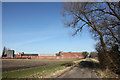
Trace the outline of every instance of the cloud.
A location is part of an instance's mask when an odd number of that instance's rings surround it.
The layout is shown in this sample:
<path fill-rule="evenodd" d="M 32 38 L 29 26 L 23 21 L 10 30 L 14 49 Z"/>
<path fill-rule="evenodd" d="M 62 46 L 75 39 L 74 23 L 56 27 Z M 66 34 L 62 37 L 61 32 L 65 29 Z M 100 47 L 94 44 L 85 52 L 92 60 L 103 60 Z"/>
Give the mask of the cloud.
<path fill-rule="evenodd" d="M 13 38 L 15 38 L 20 37 L 18 38 L 25 37 L 29 37 L 33 36 L 31 37 L 36 36 L 41 36 L 39 37 L 43 36 L 47 36 L 58 35 L 65 34 L 67 30 L 65 32 L 64 28 L 63 30 L 57 29 L 45 29 L 47 30 L 34 31 L 29 31 L 29 30 L 24 32 L 20 32 L 10 33 L 6 33 L 8 32 L 3 33 L 3 38 L 8 39 Z"/>
<path fill-rule="evenodd" d="M 12 48 L 18 47 L 24 45 L 25 45 L 39 41 L 42 41 L 51 39 L 57 36 L 45 36 L 45 37 L 33 39 L 28 40 L 24 41 L 17 42 L 15 43 L 8 43 L 7 45 Z"/>
<path fill-rule="evenodd" d="M 16 33 L 12 33 L 8 34 L 9 33 L 2 34 L 4 35 L 3 38 L 3 47 L 5 45 L 6 46 L 11 49 L 11 48 L 14 49 L 19 48 L 19 47 L 34 43 L 36 44 L 37 42 L 41 42 L 45 40 L 48 40 L 49 42 L 49 39 L 54 39 L 52 38 L 57 39 L 58 37 L 65 36 L 65 33 L 67 36 L 68 33 L 66 29 L 45 29 L 47 30 L 34 31 L 36 32 L 32 31 L 20 32 Z"/>

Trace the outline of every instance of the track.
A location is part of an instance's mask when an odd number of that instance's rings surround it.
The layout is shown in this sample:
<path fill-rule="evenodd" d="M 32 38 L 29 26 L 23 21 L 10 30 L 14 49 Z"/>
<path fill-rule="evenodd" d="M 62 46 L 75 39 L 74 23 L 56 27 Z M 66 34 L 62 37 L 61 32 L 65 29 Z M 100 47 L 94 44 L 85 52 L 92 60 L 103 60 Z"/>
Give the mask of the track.
<path fill-rule="evenodd" d="M 95 63 L 89 59 L 85 60 L 87 61 L 83 61 L 81 62 L 71 70 L 58 77 L 59 78 L 99 78 L 96 74 L 95 69 L 98 68 L 99 68 L 99 64 L 97 63 Z"/>

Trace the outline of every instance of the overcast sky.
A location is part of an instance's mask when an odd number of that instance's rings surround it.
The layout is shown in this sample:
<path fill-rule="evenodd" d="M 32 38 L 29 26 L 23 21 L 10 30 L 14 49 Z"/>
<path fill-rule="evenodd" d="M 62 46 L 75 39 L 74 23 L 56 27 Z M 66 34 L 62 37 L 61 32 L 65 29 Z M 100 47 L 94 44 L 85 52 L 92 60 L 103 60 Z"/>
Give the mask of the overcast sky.
<path fill-rule="evenodd" d="M 60 51 L 65 51 L 65 52 L 69 51 L 76 52 L 89 51 L 87 52 L 94 51 L 94 49 L 95 41 L 92 39 L 90 33 L 86 30 L 88 29 L 84 28 L 85 29 L 82 33 L 78 33 L 77 35 L 73 37 L 72 35 L 74 31 L 72 28 L 66 27 L 64 25 L 63 20 L 64 22 L 64 18 L 62 15 L 62 7 L 60 2 L 47 2 L 43 3 L 43 2 L 36 3 L 30 2 L 23 3 L 17 2 L 19 3 L 13 2 L 15 3 L 10 2 L 8 3 L 3 3 L 2 6 L 2 41 L 2 47 L 5 46 L 10 49 L 14 49 L 16 53 L 20 52 L 31 53 L 50 54 L 54 54 Z"/>

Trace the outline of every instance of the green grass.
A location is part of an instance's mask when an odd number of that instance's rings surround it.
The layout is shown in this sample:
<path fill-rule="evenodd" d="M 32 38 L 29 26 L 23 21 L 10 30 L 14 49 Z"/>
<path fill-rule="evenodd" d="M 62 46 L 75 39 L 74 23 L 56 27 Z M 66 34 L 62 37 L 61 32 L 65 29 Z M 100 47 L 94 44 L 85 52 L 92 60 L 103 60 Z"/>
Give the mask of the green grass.
<path fill-rule="evenodd" d="M 71 62 L 63 63 L 65 64 L 63 65 L 59 64 L 57 65 L 45 66 L 37 68 L 34 68 L 22 70 L 10 72 L 6 72 L 2 73 L 2 78 L 38 78 L 42 76 L 43 77 L 50 74 L 51 73 L 53 73 L 58 70 L 64 69 L 64 68 L 68 66 L 64 65 L 67 64 L 67 65 L 72 63 L 72 60 Z"/>

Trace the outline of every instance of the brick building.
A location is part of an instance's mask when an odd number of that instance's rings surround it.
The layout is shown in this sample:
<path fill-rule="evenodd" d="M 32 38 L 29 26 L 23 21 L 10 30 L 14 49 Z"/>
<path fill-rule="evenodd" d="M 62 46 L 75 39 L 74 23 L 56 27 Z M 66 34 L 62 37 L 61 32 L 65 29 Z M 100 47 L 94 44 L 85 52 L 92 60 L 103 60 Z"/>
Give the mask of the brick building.
<path fill-rule="evenodd" d="M 82 53 L 83 52 L 62 52 L 62 51 L 57 54 L 57 55 L 63 58 L 83 58 Z"/>
<path fill-rule="evenodd" d="M 18 58 L 23 58 L 36 59 L 65 59 L 78 58 L 83 58 L 82 53 L 80 52 L 64 52 L 60 51 L 62 52 L 57 53 L 55 57 L 55 55 L 44 55 L 32 54 L 28 54 L 20 53 L 15 56 Z"/>

